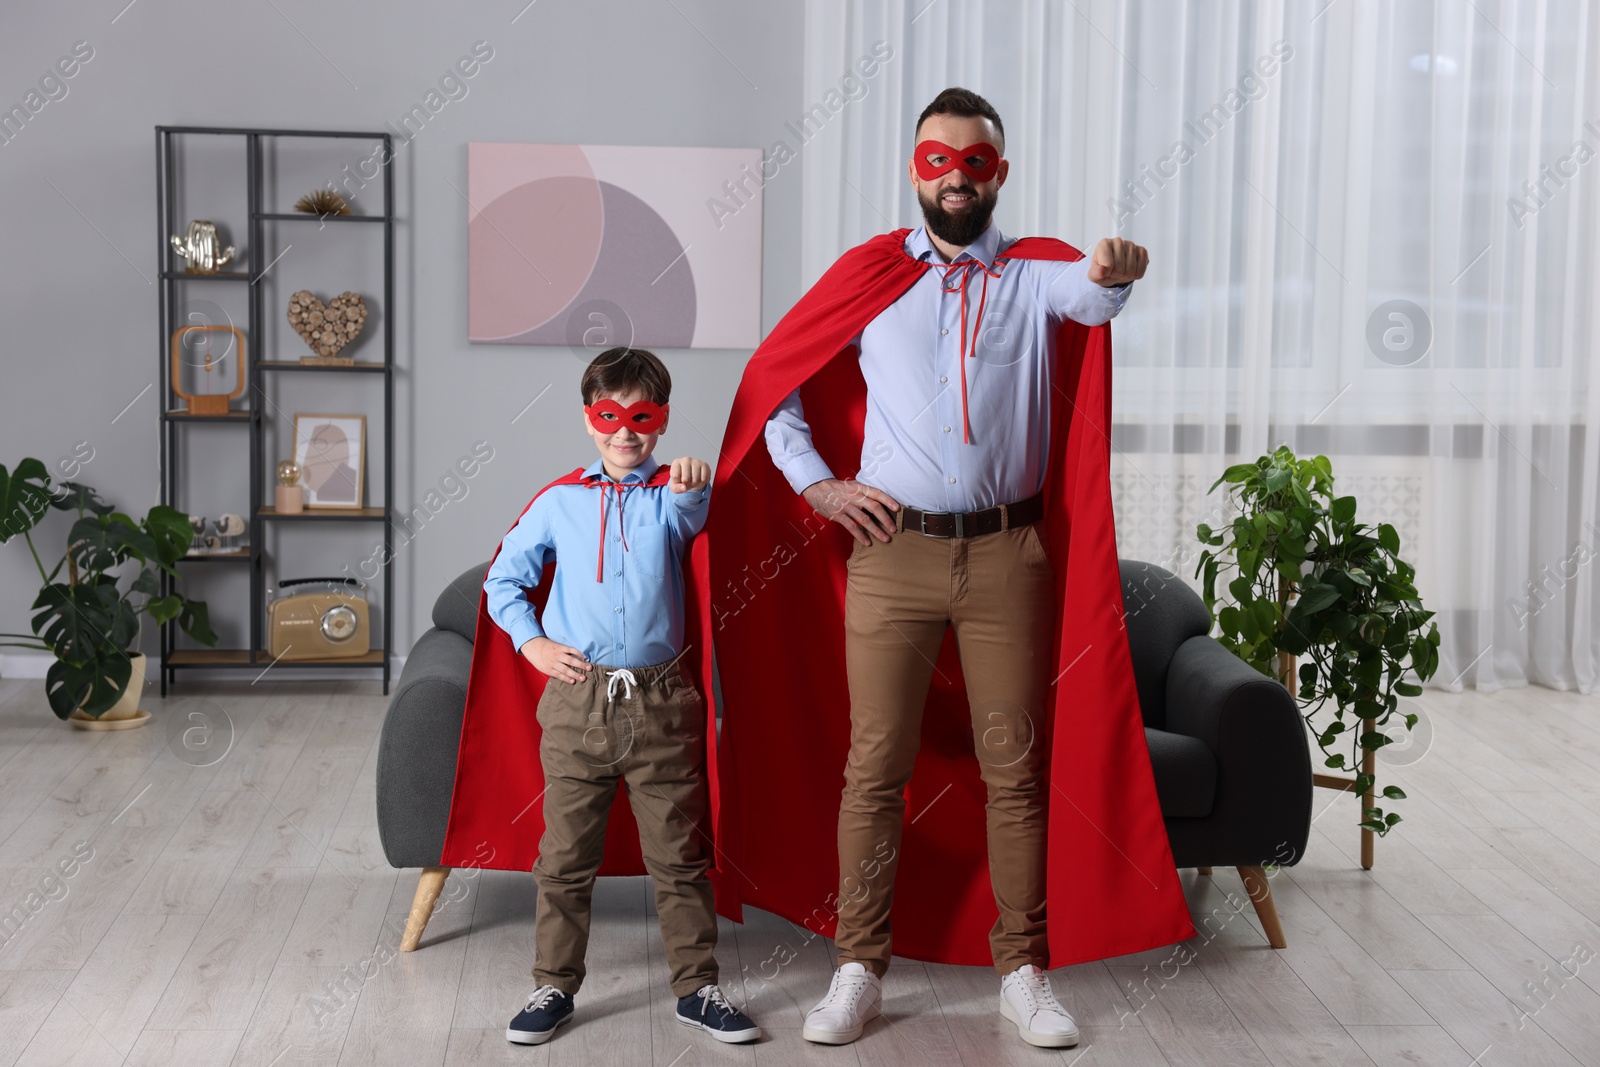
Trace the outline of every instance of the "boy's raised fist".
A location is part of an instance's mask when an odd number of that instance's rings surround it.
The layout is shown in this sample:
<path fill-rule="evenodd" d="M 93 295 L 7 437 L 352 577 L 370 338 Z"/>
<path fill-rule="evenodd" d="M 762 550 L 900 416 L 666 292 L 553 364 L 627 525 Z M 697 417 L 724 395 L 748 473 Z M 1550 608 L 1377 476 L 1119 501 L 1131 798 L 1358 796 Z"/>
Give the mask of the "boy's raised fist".
<path fill-rule="evenodd" d="M 689 457 L 682 457 L 672 461 L 670 467 L 671 477 L 669 487 L 673 493 L 681 493 L 701 488 L 709 482 L 711 474 L 710 466 L 703 461 Z"/>

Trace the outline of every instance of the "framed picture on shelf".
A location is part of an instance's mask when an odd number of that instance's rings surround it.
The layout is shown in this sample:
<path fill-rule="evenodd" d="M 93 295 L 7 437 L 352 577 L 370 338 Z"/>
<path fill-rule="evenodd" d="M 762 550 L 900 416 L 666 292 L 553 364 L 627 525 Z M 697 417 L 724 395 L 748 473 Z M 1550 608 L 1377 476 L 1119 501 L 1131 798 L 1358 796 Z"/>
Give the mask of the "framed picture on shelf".
<path fill-rule="evenodd" d="M 358 508 L 362 506 L 364 484 L 365 416 L 357 414 L 318 414 L 296 413 L 294 417 L 295 444 L 294 457 L 302 472 L 301 481 L 305 491 L 305 506 L 309 508 Z"/>

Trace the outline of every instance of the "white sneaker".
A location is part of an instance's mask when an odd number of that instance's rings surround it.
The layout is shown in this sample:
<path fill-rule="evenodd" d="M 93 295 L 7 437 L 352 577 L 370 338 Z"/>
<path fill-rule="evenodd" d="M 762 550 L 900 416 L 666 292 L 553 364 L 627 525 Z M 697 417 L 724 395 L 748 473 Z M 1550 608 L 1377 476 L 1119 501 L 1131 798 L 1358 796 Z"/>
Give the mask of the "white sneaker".
<path fill-rule="evenodd" d="M 806 1016 L 802 1034 L 805 1040 L 821 1044 L 840 1045 L 855 1041 L 862 1035 L 867 1021 L 881 1012 L 881 979 L 862 964 L 851 961 L 838 968 L 833 976 L 828 993 Z"/>
<path fill-rule="evenodd" d="M 1000 1010 L 1003 1017 L 1016 1025 L 1022 1040 L 1037 1047 L 1062 1048 L 1075 1046 L 1080 1036 L 1073 1019 L 1055 998 L 1046 974 L 1035 965 L 1023 965 L 1002 979 Z"/>

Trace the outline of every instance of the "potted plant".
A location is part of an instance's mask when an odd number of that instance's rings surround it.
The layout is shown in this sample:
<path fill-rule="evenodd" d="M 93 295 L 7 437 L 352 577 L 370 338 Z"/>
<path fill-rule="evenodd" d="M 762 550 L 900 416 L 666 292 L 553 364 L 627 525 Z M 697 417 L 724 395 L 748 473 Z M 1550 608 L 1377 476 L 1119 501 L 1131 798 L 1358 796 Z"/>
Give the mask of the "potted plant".
<path fill-rule="evenodd" d="M 51 708 L 60 719 L 94 720 L 145 719 L 136 706 L 143 682 L 143 655 L 136 650 L 140 612 L 161 623 L 176 619 L 184 632 L 202 644 L 215 645 L 205 603 L 175 594 L 160 596 L 160 570 L 176 576 L 175 562 L 186 554 L 195 533 L 186 515 L 160 504 L 139 521 L 115 509 L 89 487 L 70 481 L 54 485 L 41 461 L 27 457 L 11 473 L 0 465 L 0 544 L 19 536 L 27 543 L 44 584 L 32 607 L 31 634 L 0 634 L 0 644 L 51 652 L 56 658 L 46 675 L 46 692 Z M 77 512 L 61 559 L 47 572 L 30 533 L 50 509 Z"/>
<path fill-rule="evenodd" d="M 1220 630 L 1219 641 L 1260 672 L 1277 678 L 1294 693 L 1294 657 L 1309 656 L 1299 668 L 1297 702 L 1324 752 L 1327 768 L 1355 771 L 1353 778 L 1314 774 L 1315 785 L 1355 792 L 1361 797 L 1362 867 L 1371 868 L 1373 835 L 1384 836 L 1402 817 L 1377 805 L 1375 752 L 1395 740 L 1383 731 L 1397 716 L 1409 732 L 1418 716 L 1398 711 L 1398 698 L 1421 696 L 1422 685 L 1405 680 L 1408 671 L 1424 682 L 1437 670 L 1439 638 L 1433 612 L 1424 610 L 1413 581 L 1415 570 L 1400 557 L 1400 539 L 1392 524 L 1359 524 L 1355 497 L 1334 495 L 1334 477 L 1327 456 L 1299 460 L 1285 445 L 1251 463 L 1230 466 L 1212 486 L 1228 483 L 1227 496 L 1239 512 L 1229 526 L 1216 530 L 1202 523 L 1195 532 L 1205 546 L 1195 575 L 1203 575 L 1203 598 Z M 1217 608 L 1216 580 L 1225 567 L 1237 572 L 1226 586 L 1233 603 Z M 1387 800 L 1405 799 L 1402 788 L 1388 784 L 1380 794 Z M 1331 705 L 1331 712 L 1319 727 L 1318 714 Z"/>

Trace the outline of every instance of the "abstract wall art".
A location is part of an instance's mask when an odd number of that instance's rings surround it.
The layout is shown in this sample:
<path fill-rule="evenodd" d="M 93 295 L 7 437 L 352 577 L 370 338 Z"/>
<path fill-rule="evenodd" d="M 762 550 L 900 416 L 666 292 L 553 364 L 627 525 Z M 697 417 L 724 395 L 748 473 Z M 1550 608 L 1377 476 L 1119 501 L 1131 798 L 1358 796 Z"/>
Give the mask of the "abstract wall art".
<path fill-rule="evenodd" d="M 760 341 L 761 253 L 761 153 L 759 149 L 605 146 L 472 142 L 468 144 L 469 342 L 556 346 L 589 353 L 620 344 L 654 347 L 753 349 Z"/>

